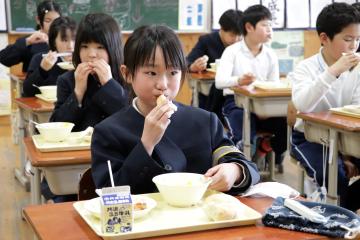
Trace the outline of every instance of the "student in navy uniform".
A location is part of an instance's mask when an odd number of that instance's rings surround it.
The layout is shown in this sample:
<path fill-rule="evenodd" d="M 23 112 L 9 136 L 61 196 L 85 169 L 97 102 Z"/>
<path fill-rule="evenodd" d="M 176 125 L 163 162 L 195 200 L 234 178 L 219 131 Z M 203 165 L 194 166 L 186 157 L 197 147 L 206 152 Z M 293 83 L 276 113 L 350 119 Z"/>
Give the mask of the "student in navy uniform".
<path fill-rule="evenodd" d="M 220 30 L 201 36 L 200 37 L 197 43 L 187 57 L 189 68 L 191 72 L 200 72 L 205 70 L 210 67 L 210 63 L 214 63 L 216 59 L 220 59 L 223 52 L 226 47 L 240 40 L 242 35 L 241 22 L 243 14 L 240 10 L 229 9 L 223 13 L 219 20 Z M 199 107 L 216 113 L 221 120 L 222 118 L 222 110 L 224 99 L 222 90 L 216 89 L 215 85 L 213 84 L 210 90 L 209 97 L 199 92 Z"/>
<path fill-rule="evenodd" d="M 76 22 L 68 17 L 60 17 L 55 19 L 51 25 L 49 31 L 49 44 L 50 50 L 47 55 L 43 58 L 43 53 L 39 53 L 34 56 L 31 61 L 28 70 L 27 76 L 24 82 L 23 87 L 23 97 L 31 97 L 41 92 L 37 87 L 33 85 L 40 86 L 56 85 L 57 77 L 67 71 L 57 66 L 57 63 L 65 61 L 71 62 L 71 55 L 63 57 L 57 57 L 56 54 L 65 52 L 72 53 L 74 49 L 74 43 L 76 31 Z"/>
<path fill-rule="evenodd" d="M 37 28 L 40 29 L 29 36 L 17 39 L 14 44 L 9 44 L 7 47 L 0 51 L 0 63 L 8 67 L 15 65 L 22 62 L 23 63 L 22 70 L 24 73 L 27 72 L 29 64 L 31 60 L 34 55 L 40 52 L 46 52 L 49 50 L 48 43 L 48 31 L 51 24 L 53 20 L 61 16 L 61 11 L 60 6 L 56 3 L 52 1 L 42 1 L 37 7 L 37 14 L 36 21 L 38 25 Z"/>
<path fill-rule="evenodd" d="M 121 36 L 121 32 L 117 23 L 111 16 L 101 13 L 87 14 L 79 24 L 76 36 L 73 57 L 73 62 L 75 67 L 75 71 L 69 71 L 60 76 L 57 81 L 57 100 L 54 111 L 49 121 L 60 121 L 71 122 L 75 124 L 73 131 L 79 131 L 84 130 L 89 126 L 94 126 L 104 119 L 128 104 L 128 96 L 127 91 L 124 87 L 124 82 L 120 72 L 120 67 L 123 62 L 123 53 Z M 42 194 L 48 199 L 52 199 L 55 202 L 59 202 L 76 200 L 76 195 L 55 196 L 49 190 L 45 190 L 44 183 Z"/>
<path fill-rule="evenodd" d="M 210 188 L 220 191 L 230 191 L 239 192 L 244 191 L 259 181 L 259 174 L 255 164 L 245 159 L 243 153 L 239 151 L 227 137 L 221 123 L 215 114 L 193 107 L 171 102 L 177 94 L 185 78 L 187 69 L 186 62 L 179 40 L 173 30 L 165 26 L 144 26 L 135 30 L 126 42 L 124 50 L 125 59 L 121 71 L 127 83 L 131 84 L 135 96 L 131 105 L 106 119 L 95 127 L 91 148 L 92 158 L 92 172 L 94 181 L 97 188 L 110 186 L 107 164 L 107 160 L 111 161 L 115 185 L 130 185 L 132 194 L 155 192 L 156 188 L 152 181 L 153 177 L 159 174 L 171 172 L 192 172 L 204 174 L 213 180 Z M 167 99 L 156 106 L 157 98 L 162 95 Z"/>
<path fill-rule="evenodd" d="M 75 124 L 73 131 L 79 131 L 84 130 L 89 126 L 93 126 L 128 104 L 128 95 L 124 86 L 124 82 L 120 72 L 120 66 L 123 62 L 123 57 L 121 33 L 117 23 L 111 16 L 100 13 L 96 14 L 88 14 L 80 22 L 76 36 L 74 53 L 73 54 L 73 62 L 75 67 L 75 71 L 70 71 L 60 76 L 57 81 L 57 100 L 54 111 L 49 121 L 62 121 L 71 122 Z"/>

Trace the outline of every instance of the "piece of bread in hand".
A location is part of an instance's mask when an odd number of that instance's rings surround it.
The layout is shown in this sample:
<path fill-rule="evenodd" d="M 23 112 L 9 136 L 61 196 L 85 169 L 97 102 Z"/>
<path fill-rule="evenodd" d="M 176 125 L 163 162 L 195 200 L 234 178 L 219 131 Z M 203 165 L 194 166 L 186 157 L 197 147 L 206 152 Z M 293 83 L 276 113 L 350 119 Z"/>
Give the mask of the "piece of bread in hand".
<path fill-rule="evenodd" d="M 173 111 L 177 111 L 177 106 L 170 101 L 165 97 L 166 96 L 162 94 L 162 95 L 159 96 L 156 101 L 157 106 L 164 104 L 168 102 L 169 102 L 170 105 L 173 110 Z"/>

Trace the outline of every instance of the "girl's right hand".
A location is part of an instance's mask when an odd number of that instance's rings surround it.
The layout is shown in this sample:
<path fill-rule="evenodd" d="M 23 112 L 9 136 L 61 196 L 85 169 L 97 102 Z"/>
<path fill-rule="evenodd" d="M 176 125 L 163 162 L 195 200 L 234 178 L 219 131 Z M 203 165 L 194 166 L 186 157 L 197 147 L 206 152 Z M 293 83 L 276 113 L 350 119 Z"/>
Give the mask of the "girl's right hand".
<path fill-rule="evenodd" d="M 33 33 L 33 34 L 26 38 L 26 46 L 27 46 L 39 43 L 48 43 L 48 36 L 47 34 L 40 31 L 37 31 Z"/>
<path fill-rule="evenodd" d="M 357 65 L 360 61 L 360 57 L 355 53 L 343 53 L 343 54 L 335 63 L 330 66 L 328 70 L 333 76 L 337 77 L 340 75 L 344 72 Z"/>
<path fill-rule="evenodd" d="M 144 128 L 142 135 L 141 140 L 150 157 L 156 144 L 158 144 L 163 136 L 165 131 L 170 123 L 170 117 L 174 114 L 174 110 L 170 102 L 164 102 L 164 103 L 152 109 L 145 118 Z"/>
<path fill-rule="evenodd" d="M 92 70 L 93 68 L 89 66 L 89 64 L 85 62 L 86 63 L 80 63 L 77 67 L 74 74 L 75 76 L 75 89 L 74 89 L 78 102 L 81 103 L 84 95 L 87 89 L 87 84 L 88 76 Z"/>
<path fill-rule="evenodd" d="M 49 51 L 47 55 L 46 56 L 42 58 L 42 60 L 40 64 L 41 68 L 45 70 L 45 71 L 49 71 L 55 64 L 57 61 L 57 52 L 55 51 Z"/>

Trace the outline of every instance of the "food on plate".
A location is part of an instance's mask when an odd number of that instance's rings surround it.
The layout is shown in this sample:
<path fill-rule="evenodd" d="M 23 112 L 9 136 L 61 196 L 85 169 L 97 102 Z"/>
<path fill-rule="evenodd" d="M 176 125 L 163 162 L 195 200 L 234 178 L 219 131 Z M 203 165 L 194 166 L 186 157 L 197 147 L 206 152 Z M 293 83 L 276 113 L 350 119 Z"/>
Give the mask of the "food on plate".
<path fill-rule="evenodd" d="M 143 202 L 139 201 L 141 202 L 136 202 L 132 205 L 134 205 L 134 210 L 136 211 L 143 210 L 147 208 L 147 206 L 146 202 Z"/>
<path fill-rule="evenodd" d="M 203 209 L 207 215 L 211 220 L 216 221 L 231 220 L 237 218 L 238 214 L 238 206 L 235 201 L 238 201 L 232 197 L 222 193 L 217 193 L 219 194 L 213 194 L 207 197 L 204 201 Z"/>
<path fill-rule="evenodd" d="M 61 68 L 65 70 L 74 70 L 75 68 L 72 62 L 60 62 L 56 64 Z"/>

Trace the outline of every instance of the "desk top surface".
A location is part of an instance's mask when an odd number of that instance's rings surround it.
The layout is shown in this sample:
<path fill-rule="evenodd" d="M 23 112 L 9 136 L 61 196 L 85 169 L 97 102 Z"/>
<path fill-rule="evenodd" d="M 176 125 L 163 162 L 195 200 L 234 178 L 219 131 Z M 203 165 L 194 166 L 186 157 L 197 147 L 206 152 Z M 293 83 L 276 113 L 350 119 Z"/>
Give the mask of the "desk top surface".
<path fill-rule="evenodd" d="M 194 72 L 190 73 L 191 79 L 202 80 L 214 80 L 216 75 L 216 74 L 217 73 L 208 71 L 205 71 L 201 72 Z"/>
<path fill-rule="evenodd" d="M 329 111 L 325 111 L 327 112 L 305 113 L 299 113 L 298 112 L 297 117 L 302 119 L 306 121 L 310 121 L 316 123 L 317 123 L 334 128 L 346 131 L 356 132 L 360 132 L 360 122 L 358 118 L 346 116 L 341 115 L 333 113 Z"/>
<path fill-rule="evenodd" d="M 265 90 L 247 86 L 241 86 L 237 87 L 233 87 L 232 90 L 233 90 L 235 94 L 239 94 L 250 97 L 256 97 L 260 98 L 265 97 L 291 97 L 291 90 L 289 89 L 283 89 L 285 90 L 279 89 Z"/>
<path fill-rule="evenodd" d="M 18 104 L 19 108 L 38 113 L 45 112 L 52 112 L 54 108 L 54 104 L 49 102 L 44 101 L 36 97 L 24 97 L 22 98 L 16 98 L 15 101 Z"/>
<path fill-rule="evenodd" d="M 28 206 L 24 209 L 24 213 L 27 220 L 30 224 L 39 238 L 44 240 L 48 239 L 55 240 L 60 239 L 64 240 L 73 239 L 84 239 L 97 240 L 101 239 L 90 228 L 73 207 L 71 202 L 69 203 L 50 204 L 46 205 Z M 146 239 L 159 239 L 176 240 L 185 239 L 202 240 L 221 239 L 225 240 L 248 239 L 279 239 L 290 239 L 294 240 L 299 239 L 329 239 L 324 236 L 284 230 L 276 228 L 264 227 L 259 220 L 256 225 L 211 230 L 188 233 L 155 237 Z M 272 198 L 239 198 L 241 202 L 249 206 L 263 214 L 272 202 Z"/>
<path fill-rule="evenodd" d="M 59 166 L 70 165 L 87 164 L 91 163 L 91 154 L 90 150 L 84 150 L 53 152 L 41 152 L 38 150 L 36 148 L 31 137 L 27 137 L 23 139 L 24 143 L 24 146 L 32 165 L 36 167 L 48 167 Z"/>

